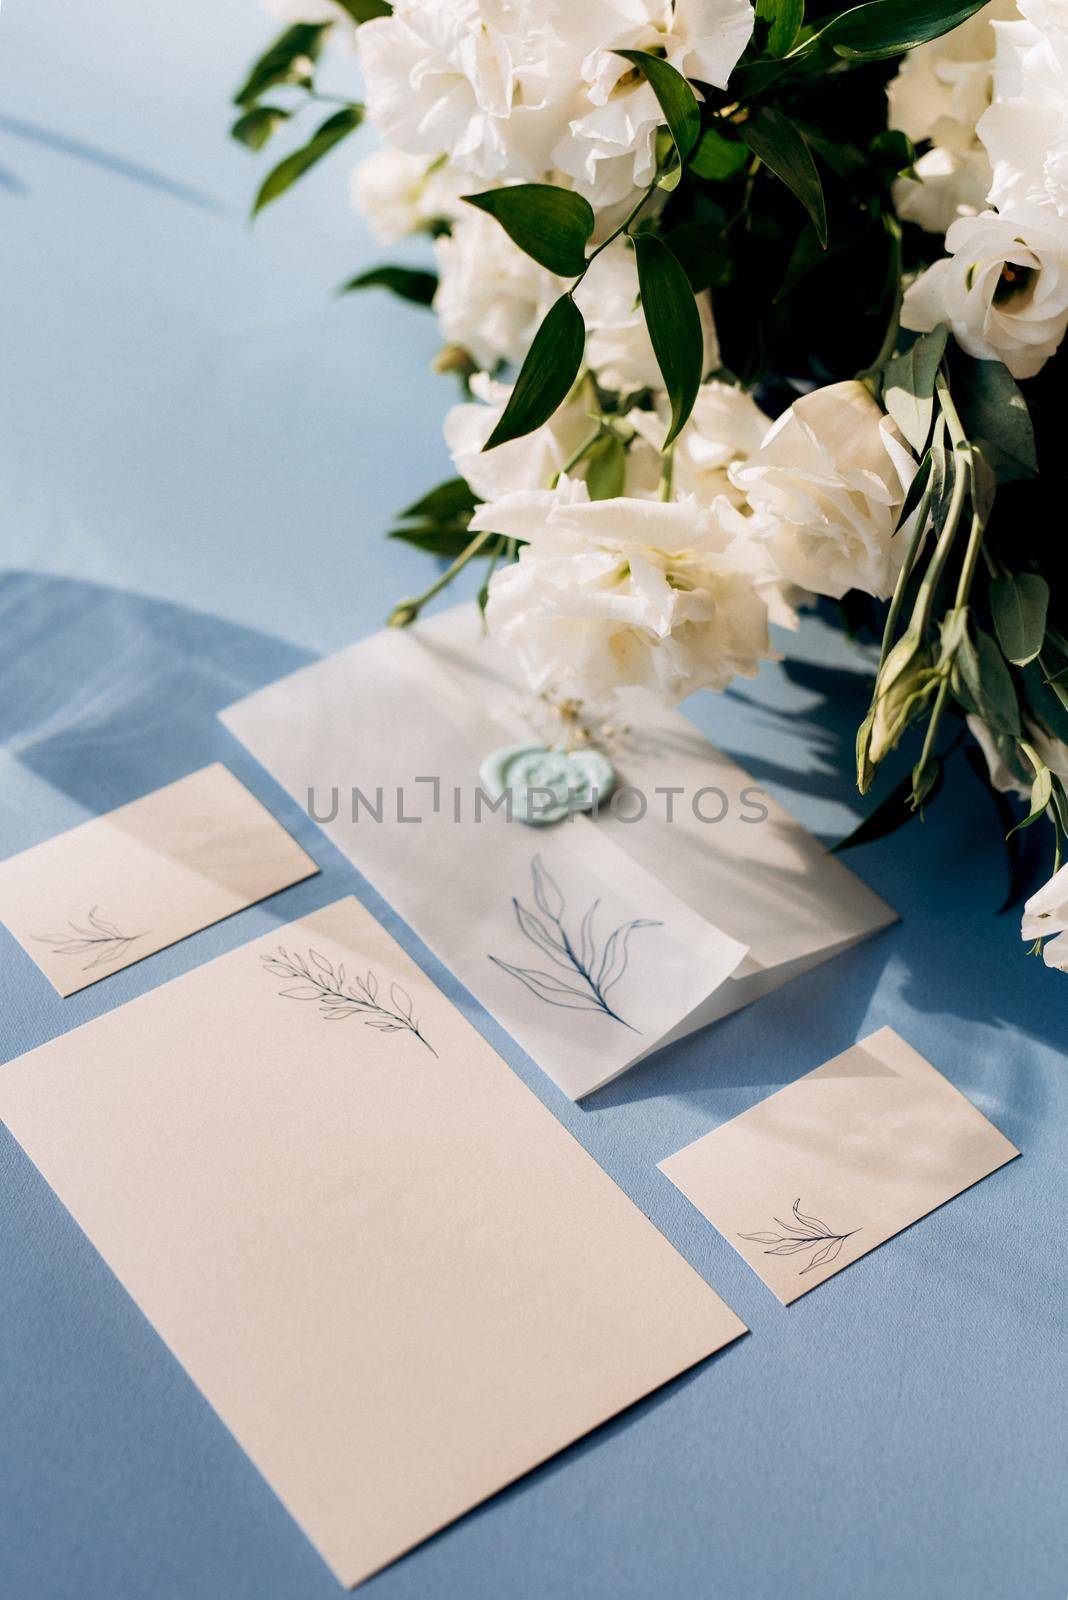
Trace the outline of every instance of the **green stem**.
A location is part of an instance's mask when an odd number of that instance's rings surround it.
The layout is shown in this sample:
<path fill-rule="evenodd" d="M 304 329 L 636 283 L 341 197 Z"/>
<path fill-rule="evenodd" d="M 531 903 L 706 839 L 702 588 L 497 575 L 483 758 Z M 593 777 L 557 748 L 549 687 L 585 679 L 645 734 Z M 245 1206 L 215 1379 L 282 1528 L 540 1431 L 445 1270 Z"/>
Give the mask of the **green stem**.
<path fill-rule="evenodd" d="M 593 250 L 586 260 L 585 266 L 572 285 L 571 293 L 582 282 L 594 260 L 613 242 L 628 230 L 656 189 L 661 175 L 658 171 L 656 176 L 624 219 L 612 233 Z"/>
<path fill-rule="evenodd" d="M 438 579 L 420 596 L 401 601 L 391 613 L 387 621 L 387 626 L 404 627 L 415 621 L 423 607 L 447 586 L 470 561 L 475 558 L 488 540 L 499 537 L 491 530 L 484 530 L 477 533 L 465 549 Z"/>
<path fill-rule="evenodd" d="M 674 443 L 661 453 L 661 474 L 659 484 L 659 498 L 662 503 L 670 501 L 672 492 L 675 448 Z"/>
<path fill-rule="evenodd" d="M 900 225 L 895 217 L 884 212 L 882 219 L 890 240 L 890 259 L 888 279 L 892 284 L 892 309 L 879 351 L 871 365 L 858 374 L 858 380 L 864 383 L 875 393 L 877 375 L 894 353 L 900 326 L 900 317 L 903 300 L 902 277 L 902 237 Z"/>
<path fill-rule="evenodd" d="M 555 489 L 561 477 L 569 473 L 581 460 L 601 435 L 602 431 L 601 425 L 599 423 L 593 430 L 582 442 L 557 472 L 549 485 L 550 489 Z"/>

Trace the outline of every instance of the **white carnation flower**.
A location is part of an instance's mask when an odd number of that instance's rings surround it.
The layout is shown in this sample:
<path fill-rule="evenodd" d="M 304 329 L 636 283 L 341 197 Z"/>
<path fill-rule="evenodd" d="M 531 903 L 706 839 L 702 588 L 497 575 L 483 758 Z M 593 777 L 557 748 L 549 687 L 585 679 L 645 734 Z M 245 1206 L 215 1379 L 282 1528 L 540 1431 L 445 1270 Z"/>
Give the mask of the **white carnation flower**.
<path fill-rule="evenodd" d="M 729 466 L 747 461 L 759 450 L 772 422 L 744 389 L 714 379 L 701 386 L 690 417 L 674 445 L 673 483 L 676 494 L 694 496 L 701 504 L 710 505 L 722 494 L 739 506 L 744 498 L 728 477 Z M 659 455 L 668 431 L 671 410 L 663 398 L 655 411 L 633 409 L 626 418 L 639 436 Z"/>
<path fill-rule="evenodd" d="M 622 49 L 656 52 L 685 77 L 723 88 L 751 37 L 755 14 L 747 0 L 584 0 L 572 9 L 579 24 L 561 15 L 558 28 L 580 25 L 592 42 L 581 66 L 582 105 L 554 153 L 554 163 L 595 206 L 611 205 L 651 182 L 656 171 L 655 130 L 665 120 L 654 93 L 645 78 L 617 54 Z"/>
<path fill-rule="evenodd" d="M 489 627 L 519 658 L 534 689 L 589 696 L 607 693 L 622 685 L 642 684 L 673 702 L 701 687 L 724 688 L 735 675 L 754 676 L 761 660 L 771 658 L 767 607 L 761 588 L 769 573 L 759 548 L 728 526 L 715 507 L 705 509 L 692 500 L 664 503 L 624 498 L 590 502 L 585 485 L 563 479 L 555 492 L 517 492 L 478 508 L 471 525 L 524 539 L 518 562 L 494 575 L 486 614 Z"/>
<path fill-rule="evenodd" d="M 1068 327 L 1068 234 L 1058 218 L 1041 208 L 1029 207 L 1002 213 L 986 212 L 975 218 L 963 218 L 954 223 L 945 237 L 949 258 L 936 262 L 909 287 L 904 298 L 902 326 L 926 332 L 941 322 L 948 323 L 961 347 L 976 358 L 1001 360 L 1016 379 L 1035 375 L 1059 346 Z"/>
<path fill-rule="evenodd" d="M 932 143 L 914 166 L 918 179 L 903 177 L 895 184 L 894 199 L 901 216 L 933 232 L 944 232 L 957 216 L 974 214 L 985 206 L 991 175 L 988 157 L 976 134 L 976 125 L 991 101 L 996 20 L 1018 15 L 1014 0 L 993 0 L 955 29 L 906 53 L 896 77 L 887 85 L 889 127 L 904 132 L 915 144 Z"/>
<path fill-rule="evenodd" d="M 546 311 L 564 289 L 561 281 L 522 252 L 493 218 L 469 206 L 448 235 L 434 241 L 440 280 L 434 303 L 445 341 L 465 348 L 480 368 L 491 371 L 501 362 L 520 365 Z"/>
<path fill-rule="evenodd" d="M 1064 44 L 1064 57 L 1059 56 L 1057 35 L 1045 36 L 1030 21 L 997 24 L 994 103 L 982 118 L 977 129 L 993 165 L 989 201 L 1001 211 L 1047 205 L 1062 216 L 1068 214 L 1068 44 Z"/>
<path fill-rule="evenodd" d="M 497 382 L 484 373 L 474 376 L 470 386 L 477 400 L 456 405 L 447 414 L 444 425 L 445 440 L 456 469 L 482 500 L 494 500 L 511 491 L 549 488 L 591 432 L 590 397 L 582 386 L 543 426 L 532 433 L 483 452 L 483 447 L 499 420 L 512 391 L 510 386 Z"/>
<path fill-rule="evenodd" d="M 445 151 L 458 166 L 483 179 L 498 177 L 537 179 L 551 166 L 551 152 L 567 125 L 578 71 L 578 53 L 556 29 L 550 7 L 525 0 L 396 0 L 392 15 L 362 24 L 356 40 L 366 85 L 368 114 L 384 138 L 411 153 L 435 156 Z"/>
<path fill-rule="evenodd" d="M 1068 971 L 1068 865 L 1065 865 L 1039 890 L 1026 901 L 1021 928 L 1021 937 L 1028 943 L 1040 938 L 1048 941 L 1043 948 L 1043 958 L 1047 965 L 1060 971 Z"/>
<path fill-rule="evenodd" d="M 575 293 L 575 301 L 584 317 L 588 332 L 586 359 L 603 387 L 623 393 L 631 393 L 644 388 L 659 390 L 664 387 L 639 299 L 638 275 L 634 254 L 629 244 L 621 240 L 605 249 L 593 262 Z M 703 329 L 705 371 L 719 364 L 719 354 L 708 294 L 699 295 L 697 302 Z"/>
<path fill-rule="evenodd" d="M 893 532 L 917 465 L 891 418 L 887 417 L 862 383 L 852 380 L 821 388 L 800 398 L 773 424 L 762 445 L 747 463 L 729 468 L 732 481 L 744 493 L 755 515 L 753 535 L 765 542 L 775 566 L 787 580 L 805 590 L 837 598 L 855 588 L 881 599 L 891 595 L 907 541 Z"/>
<path fill-rule="evenodd" d="M 462 195 L 470 189 L 468 177 L 447 163 L 428 163 L 426 157 L 414 156 L 393 147 L 384 147 L 367 155 L 353 171 L 350 182 L 350 196 L 353 203 L 368 221 L 376 237 L 384 242 L 392 242 L 426 228 L 437 221 L 455 221 L 462 213 Z"/>

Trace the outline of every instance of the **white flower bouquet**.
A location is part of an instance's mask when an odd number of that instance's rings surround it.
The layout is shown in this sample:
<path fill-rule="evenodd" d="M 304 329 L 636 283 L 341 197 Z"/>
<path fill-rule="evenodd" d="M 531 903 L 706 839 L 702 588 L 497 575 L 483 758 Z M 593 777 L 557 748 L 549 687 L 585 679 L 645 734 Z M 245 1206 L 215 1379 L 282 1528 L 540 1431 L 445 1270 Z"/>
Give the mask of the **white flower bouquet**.
<path fill-rule="evenodd" d="M 1068 0 L 873 0 L 841 10 L 827 0 L 614 0 L 270 0 L 285 30 L 248 72 L 233 135 L 255 151 L 333 98 L 317 87 L 317 66 L 329 41 L 355 47 L 366 100 L 339 99 L 263 180 L 253 209 L 269 204 L 368 116 L 384 143 L 355 170 L 351 193 L 382 239 L 428 234 L 438 271 L 382 265 L 346 287 L 382 286 L 437 313 L 444 342 L 438 366 L 459 376 L 465 395 L 444 420 L 457 475 L 409 508 L 397 533 L 448 564 L 424 595 L 399 603 L 389 620 L 403 626 L 465 565 L 484 559 L 486 623 L 515 651 L 536 691 L 572 701 L 643 683 L 671 700 L 754 673 L 772 653 L 768 623 L 792 624 L 798 606 L 829 596 L 853 631 L 872 627 L 881 644 L 870 709 L 857 735 L 857 783 L 866 792 L 889 751 L 912 740 L 912 771 L 865 827 L 885 830 L 933 796 L 950 748 L 981 750 L 993 791 L 1017 791 L 1027 803 L 1009 822 L 1052 824 L 1054 877 L 1028 902 L 1023 927 L 1050 965 L 1068 969 L 1068 621 L 1054 574 L 1055 497 L 1038 477 L 1039 455 L 1051 448 L 1061 344 L 1068 326 Z"/>

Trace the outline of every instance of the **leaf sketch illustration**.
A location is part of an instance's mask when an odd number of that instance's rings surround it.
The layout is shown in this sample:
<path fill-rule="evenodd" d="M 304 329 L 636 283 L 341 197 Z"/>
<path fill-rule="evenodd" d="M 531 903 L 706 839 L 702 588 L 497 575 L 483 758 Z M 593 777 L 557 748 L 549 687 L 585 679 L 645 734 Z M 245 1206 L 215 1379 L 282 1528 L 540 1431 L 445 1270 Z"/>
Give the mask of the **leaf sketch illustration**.
<path fill-rule="evenodd" d="M 438 1053 L 422 1033 L 414 1016 L 412 999 L 398 983 L 391 982 L 387 997 L 380 998 L 378 979 L 370 969 L 365 976 L 354 974 L 350 982 L 343 962 L 336 967 L 316 950 L 309 947 L 308 958 L 279 946 L 277 955 L 262 956 L 262 963 L 273 975 L 296 983 L 277 992 L 283 997 L 315 1002 L 324 1020 L 337 1021 L 359 1016 L 366 1025 L 384 1033 L 408 1031 L 436 1058 Z"/>
<path fill-rule="evenodd" d="M 147 930 L 135 934 L 125 935 L 116 926 L 99 915 L 98 907 L 94 906 L 88 913 L 86 920 L 87 926 L 80 926 L 72 921 L 68 923 L 68 931 L 61 934 L 33 936 L 35 941 L 49 945 L 57 955 L 87 955 L 91 957 L 80 970 L 89 971 L 122 959 L 133 944 L 147 936 Z"/>
<path fill-rule="evenodd" d="M 561 889 L 543 865 L 539 854 L 532 861 L 533 894 L 537 913 L 514 898 L 512 902 L 518 927 L 525 938 L 565 976 L 537 967 L 515 966 L 492 954 L 488 959 L 522 983 L 536 997 L 553 1006 L 601 1014 L 637 1032 L 608 1002 L 607 996 L 626 974 L 629 958 L 629 941 L 634 930 L 662 926 L 658 920 L 638 918 L 619 925 L 600 946 L 594 922 L 600 901 L 595 900 L 582 916 L 577 937 L 573 938 L 565 924 L 566 902 Z"/>
<path fill-rule="evenodd" d="M 855 1229 L 843 1234 L 836 1234 L 823 1222 L 800 1212 L 800 1197 L 792 1207 L 793 1223 L 787 1223 L 778 1218 L 773 1218 L 781 1233 L 763 1232 L 738 1234 L 740 1238 L 769 1245 L 762 1253 L 766 1255 L 786 1256 L 814 1250 L 811 1260 L 799 1270 L 799 1276 L 821 1266 L 828 1265 L 836 1260 L 846 1240 L 861 1230 Z"/>

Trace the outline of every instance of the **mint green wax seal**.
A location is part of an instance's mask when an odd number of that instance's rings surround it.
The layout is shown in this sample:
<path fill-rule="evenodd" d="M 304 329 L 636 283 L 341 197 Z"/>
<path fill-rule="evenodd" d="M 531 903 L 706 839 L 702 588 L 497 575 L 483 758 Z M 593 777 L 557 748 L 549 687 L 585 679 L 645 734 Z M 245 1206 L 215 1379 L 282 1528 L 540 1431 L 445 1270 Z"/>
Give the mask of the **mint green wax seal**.
<path fill-rule="evenodd" d="M 481 785 L 490 799 L 495 802 L 508 792 L 511 796 L 511 818 L 529 825 L 540 826 L 559 821 L 575 812 L 587 812 L 611 795 L 617 780 L 615 769 L 600 751 L 589 747 L 569 752 L 549 748 L 539 743 L 521 743 L 497 750 L 485 758 L 479 769 Z"/>

